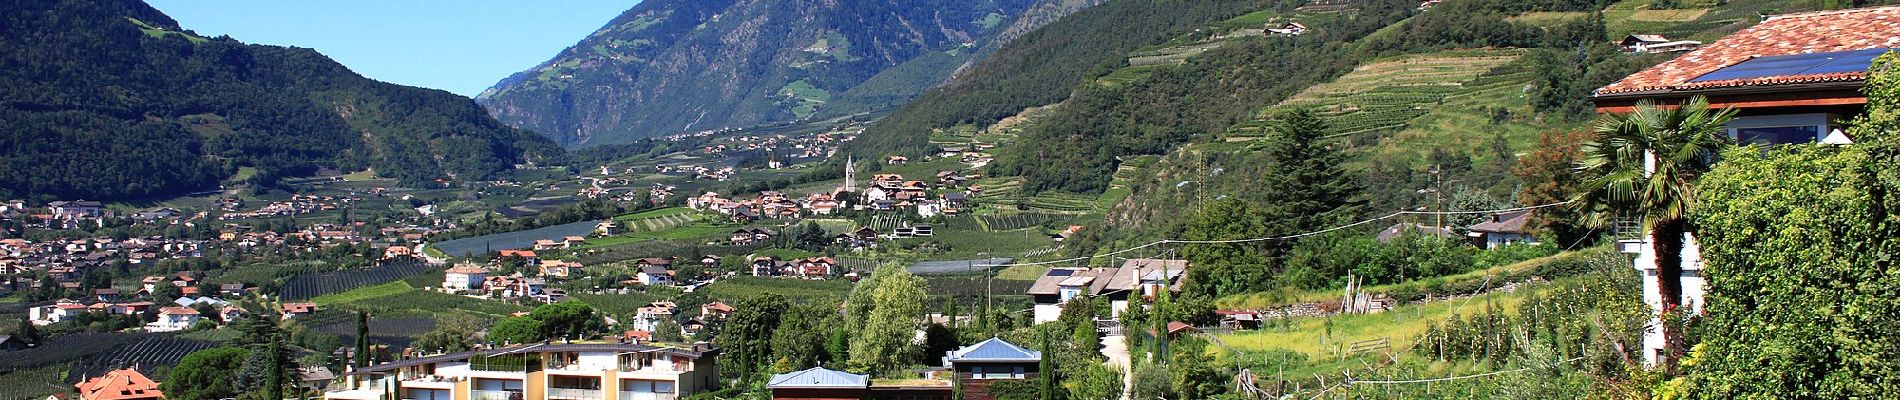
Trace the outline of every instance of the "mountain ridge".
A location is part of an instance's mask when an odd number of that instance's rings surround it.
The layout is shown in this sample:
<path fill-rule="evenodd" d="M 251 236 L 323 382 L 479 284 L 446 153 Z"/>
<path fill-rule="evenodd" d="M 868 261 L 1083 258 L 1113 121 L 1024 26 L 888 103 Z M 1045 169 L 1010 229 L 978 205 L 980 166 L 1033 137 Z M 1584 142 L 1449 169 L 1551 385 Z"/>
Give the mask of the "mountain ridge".
<path fill-rule="evenodd" d="M 368 79 L 312 49 L 246 44 L 226 36 L 210 38 L 197 35 L 157 9 L 137 0 L 8 3 L 0 33 L 0 126 L 0 166 L 11 172 L 0 178 L 0 195 L 42 198 L 115 199 L 170 195 L 219 187 L 220 182 L 270 187 L 284 179 L 325 170 L 375 169 L 379 174 L 417 185 L 440 179 L 470 180 L 487 178 L 518 163 L 560 155 L 562 151 L 538 135 L 499 124 L 469 99 L 443 91 L 397 85 Z"/>
<path fill-rule="evenodd" d="M 1096 0 L 893 1 L 889 0 L 800 1 L 721 0 L 711 1 L 651 0 L 636 6 L 539 66 L 505 78 L 476 98 L 494 115 L 510 125 L 539 131 L 569 147 L 618 143 L 667 134 L 820 119 L 891 108 L 938 84 L 1000 46 L 995 40 L 1021 34 L 1058 17 L 1100 3 Z"/>

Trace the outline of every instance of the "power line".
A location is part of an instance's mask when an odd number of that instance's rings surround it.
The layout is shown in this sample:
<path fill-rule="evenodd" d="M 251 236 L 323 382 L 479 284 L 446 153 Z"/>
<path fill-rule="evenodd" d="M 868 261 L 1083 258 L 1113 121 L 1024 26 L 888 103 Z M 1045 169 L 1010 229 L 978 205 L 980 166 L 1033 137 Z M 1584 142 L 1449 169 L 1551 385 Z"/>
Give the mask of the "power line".
<path fill-rule="evenodd" d="M 1029 266 L 1070 263 L 1123 254 L 1165 244 L 1222 244 L 1245 243 L 1296 239 L 1333 232 L 1406 215 L 1441 215 L 1486 214 L 1531 210 L 1570 204 L 1575 200 L 1531 206 L 1489 210 L 1459 211 L 1398 211 L 1382 216 L 1315 231 L 1289 235 L 1225 240 L 1198 240 L 1164 239 L 1133 247 L 1100 254 L 1037 262 L 999 264 L 992 267 Z"/>

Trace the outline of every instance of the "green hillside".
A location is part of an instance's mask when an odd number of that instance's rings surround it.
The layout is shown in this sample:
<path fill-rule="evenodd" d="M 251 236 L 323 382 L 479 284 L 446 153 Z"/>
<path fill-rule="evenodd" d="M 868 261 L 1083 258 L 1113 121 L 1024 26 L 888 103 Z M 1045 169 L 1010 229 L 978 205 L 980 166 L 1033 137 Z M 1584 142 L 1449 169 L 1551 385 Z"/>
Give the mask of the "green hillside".
<path fill-rule="evenodd" d="M 205 38 L 182 28 L 173 19 L 137 0 L 14 2 L 0 7 L 0 66 L 0 127 L 0 190 L 0 197 L 116 199 L 173 195 L 219 187 L 219 182 L 272 186 L 284 178 L 310 174 L 320 169 L 355 171 L 373 167 L 379 174 L 415 184 L 442 178 L 471 180 L 487 178 L 518 163 L 560 154 L 560 150 L 537 135 L 501 125 L 468 99 L 442 91 L 392 85 L 363 78 L 314 50 L 245 44 L 228 37 Z"/>

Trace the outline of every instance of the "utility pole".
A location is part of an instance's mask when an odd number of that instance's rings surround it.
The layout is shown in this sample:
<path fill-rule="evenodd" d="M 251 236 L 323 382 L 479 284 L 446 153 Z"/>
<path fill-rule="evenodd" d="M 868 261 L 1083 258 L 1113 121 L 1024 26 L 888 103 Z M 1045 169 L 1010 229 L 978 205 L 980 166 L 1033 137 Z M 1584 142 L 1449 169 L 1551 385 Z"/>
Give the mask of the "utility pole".
<path fill-rule="evenodd" d="M 1440 165 L 1434 164 L 1432 172 L 1434 180 L 1434 204 L 1437 209 L 1435 228 L 1442 230 L 1445 226 L 1443 211 L 1446 209 L 1443 203 L 1443 180 L 1442 169 Z"/>

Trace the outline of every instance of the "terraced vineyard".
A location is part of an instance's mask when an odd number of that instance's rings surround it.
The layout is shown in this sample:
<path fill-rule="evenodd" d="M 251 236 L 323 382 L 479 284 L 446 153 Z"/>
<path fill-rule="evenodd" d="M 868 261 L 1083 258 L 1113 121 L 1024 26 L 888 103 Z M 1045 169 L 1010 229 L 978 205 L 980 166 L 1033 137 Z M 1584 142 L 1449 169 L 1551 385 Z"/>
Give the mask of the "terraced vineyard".
<path fill-rule="evenodd" d="M 1329 120 L 1332 137 L 1396 131 L 1413 119 L 1424 115 L 1447 97 L 1459 92 L 1469 83 L 1487 72 L 1515 60 L 1523 54 L 1522 49 L 1465 51 L 1409 56 L 1364 65 L 1332 82 L 1316 85 L 1260 114 L 1265 117 L 1285 107 L 1311 107 Z M 1268 120 L 1263 118 L 1238 125 L 1228 132 L 1229 138 L 1254 138 L 1265 134 Z"/>
<path fill-rule="evenodd" d="M 1035 213 L 1014 213 L 991 216 L 979 216 L 978 218 L 986 229 L 992 231 L 1002 231 L 1023 229 L 1038 226 L 1050 221 L 1063 217 L 1058 215 Z"/>
<path fill-rule="evenodd" d="M 419 260 L 412 259 L 384 262 L 372 267 L 339 271 L 300 274 L 292 278 L 283 286 L 282 295 L 284 299 L 307 299 L 326 294 L 346 291 L 351 289 L 390 282 L 426 272 L 429 267 Z"/>
<path fill-rule="evenodd" d="M 696 211 L 683 207 L 673 207 L 617 216 L 613 218 L 620 223 L 624 229 L 634 232 L 647 232 L 664 230 L 703 220 L 704 216 Z"/>

